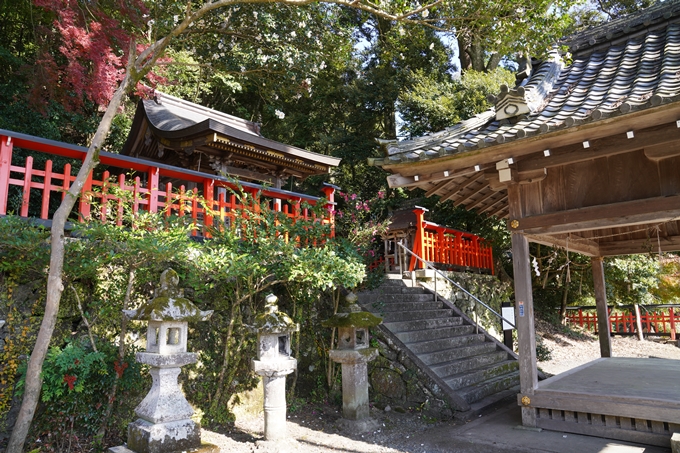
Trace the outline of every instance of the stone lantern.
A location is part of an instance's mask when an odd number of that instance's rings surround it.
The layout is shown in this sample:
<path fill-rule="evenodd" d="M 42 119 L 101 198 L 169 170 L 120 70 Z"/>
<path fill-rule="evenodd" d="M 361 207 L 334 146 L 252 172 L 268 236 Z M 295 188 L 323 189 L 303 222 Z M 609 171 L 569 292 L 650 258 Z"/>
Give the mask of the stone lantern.
<path fill-rule="evenodd" d="M 151 390 L 134 411 L 139 418 L 128 426 L 128 441 L 126 447 L 115 447 L 108 450 L 117 453 L 132 452 L 143 453 L 161 453 L 180 452 L 189 450 L 213 451 L 216 447 L 206 444 L 201 444 L 200 425 L 190 419 L 194 412 L 176 381 L 182 366 L 197 362 L 197 354 L 187 352 L 188 321 L 205 321 L 212 315 L 212 311 L 199 311 L 191 301 L 183 297 L 183 290 L 178 289 L 179 277 L 174 270 L 168 269 L 161 274 L 159 287 L 155 293 L 155 297 L 135 310 L 124 310 L 124 314 L 128 319 L 148 321 L 146 352 L 136 353 L 137 362 L 149 365 L 153 381 Z"/>
<path fill-rule="evenodd" d="M 369 328 L 376 326 L 382 322 L 381 318 L 363 310 L 356 304 L 357 296 L 351 292 L 345 297 L 345 303 L 340 312 L 321 324 L 326 327 L 334 327 L 338 329 L 337 349 L 331 350 L 329 355 L 332 360 L 342 364 L 343 415 L 347 428 L 357 431 L 367 431 L 373 429 L 376 422 L 369 418 L 368 378 L 367 363 L 378 356 L 378 349 L 369 347 Z"/>
<path fill-rule="evenodd" d="M 291 334 L 299 330 L 299 325 L 293 322 L 287 314 L 278 311 L 276 295 L 271 294 L 266 297 L 265 312 L 256 316 L 255 323 L 250 329 L 257 333 L 257 359 L 252 359 L 252 367 L 254 372 L 263 377 L 264 397 L 264 436 L 266 441 L 276 441 L 286 438 L 286 417 L 285 376 L 293 372 L 297 366 L 297 360 L 291 357 Z"/>

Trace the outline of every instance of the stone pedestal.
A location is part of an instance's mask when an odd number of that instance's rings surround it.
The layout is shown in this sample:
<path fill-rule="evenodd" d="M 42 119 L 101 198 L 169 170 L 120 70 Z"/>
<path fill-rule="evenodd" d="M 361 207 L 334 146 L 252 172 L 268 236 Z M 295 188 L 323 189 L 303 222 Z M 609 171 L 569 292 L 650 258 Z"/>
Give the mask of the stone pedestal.
<path fill-rule="evenodd" d="M 378 356 L 378 351 L 375 347 L 356 350 L 341 350 L 339 349 L 330 351 L 330 358 L 335 362 L 341 363 L 342 369 L 343 418 L 350 420 L 363 420 L 369 418 L 370 414 L 368 391 L 368 382 L 367 363 Z"/>
<path fill-rule="evenodd" d="M 252 367 L 255 373 L 262 376 L 264 389 L 264 436 L 266 441 L 277 441 L 287 437 L 286 403 L 285 384 L 285 376 L 291 373 L 296 369 L 297 363 L 296 359 L 292 358 L 285 359 L 269 362 L 252 359 Z"/>
<path fill-rule="evenodd" d="M 369 347 L 369 328 L 376 326 L 381 323 L 382 319 L 368 312 L 362 311 L 357 304 L 357 296 L 350 292 L 346 297 L 341 311 L 321 324 L 327 327 L 334 327 L 338 329 L 338 340 L 337 349 L 331 350 L 329 354 L 330 359 L 342 365 L 343 420 L 338 421 L 339 426 L 348 432 L 363 432 L 371 430 L 377 427 L 377 423 L 370 418 L 367 363 L 378 356 L 378 349 Z"/>

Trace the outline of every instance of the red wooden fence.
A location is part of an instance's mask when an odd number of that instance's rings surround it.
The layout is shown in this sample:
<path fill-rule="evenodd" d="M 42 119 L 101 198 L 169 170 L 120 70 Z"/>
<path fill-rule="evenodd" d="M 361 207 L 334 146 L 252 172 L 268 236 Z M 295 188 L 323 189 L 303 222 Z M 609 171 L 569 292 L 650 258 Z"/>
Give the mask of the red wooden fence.
<path fill-rule="evenodd" d="M 413 252 L 424 260 L 434 263 L 437 268 L 460 267 L 487 270 L 494 275 L 494 267 L 492 249 L 483 239 L 476 235 L 441 226 L 424 220 L 425 209 L 418 208 L 414 210 L 416 217 L 416 232 Z M 424 269 L 426 264 L 417 261 L 415 257 L 411 257 L 409 270 L 413 271 L 417 267 Z"/>
<path fill-rule="evenodd" d="M 672 340 L 676 340 L 676 325 L 680 324 L 679 315 L 675 313 L 673 307 L 669 307 L 668 312 L 658 311 L 641 313 L 640 319 L 643 332 L 650 334 L 670 335 Z M 611 332 L 619 334 L 637 334 L 636 319 L 634 313 L 612 312 L 609 317 L 610 318 Z M 581 307 L 577 310 L 568 310 L 566 316 L 569 322 L 596 333 L 597 329 L 597 314 L 589 310 L 586 313 Z"/>
<path fill-rule="evenodd" d="M 96 199 L 101 207 L 99 214 L 103 220 L 114 218 L 118 224 L 122 224 L 123 204 L 129 203 L 133 213 L 141 211 L 191 217 L 195 226 L 193 234 L 206 234 L 206 227 L 222 227 L 244 209 L 258 209 L 257 203 L 253 206 L 243 206 L 238 198 L 227 189 L 234 189 L 238 186 L 231 180 L 213 175 L 105 152 L 99 152 L 99 164 L 114 168 L 114 179 L 107 169 L 98 180 L 90 174 L 84 186 L 77 208 L 80 220 L 89 219 L 92 215 L 92 202 Z M 33 158 L 29 156 L 22 165 L 12 165 L 12 152 L 14 146 L 30 150 L 81 160 L 85 158 L 86 148 L 0 129 L 0 215 L 7 214 L 10 186 L 21 187 L 21 204 L 18 214 L 27 218 L 32 196 L 40 196 L 40 219 L 49 220 L 49 199 L 55 196 L 63 198 L 76 176 L 71 174 L 71 165 L 66 163 L 62 173 L 53 172 L 53 161 L 48 159 L 43 170 L 33 168 Z M 293 219 L 310 219 L 330 225 L 332 236 L 334 222 L 333 211 L 335 186 L 326 185 L 323 189 L 327 203 L 323 218 L 315 218 L 308 208 L 302 206 L 303 201 L 314 207 L 322 198 L 282 190 L 267 188 L 256 184 L 241 182 L 240 186 L 260 202 L 267 201 L 273 210 L 280 212 Z M 169 180 L 179 180 L 185 182 L 175 186 Z M 125 172 L 133 172 L 136 176 L 126 177 Z"/>

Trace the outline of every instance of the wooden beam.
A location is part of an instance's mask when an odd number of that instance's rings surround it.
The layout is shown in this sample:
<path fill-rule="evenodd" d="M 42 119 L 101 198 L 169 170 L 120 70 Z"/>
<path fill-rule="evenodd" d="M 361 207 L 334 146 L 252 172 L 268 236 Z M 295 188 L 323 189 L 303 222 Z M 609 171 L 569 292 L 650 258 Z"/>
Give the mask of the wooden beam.
<path fill-rule="evenodd" d="M 430 197 L 438 192 L 439 190 L 444 188 L 449 185 L 452 185 L 456 182 L 452 179 L 448 179 L 438 183 L 432 188 L 427 191 L 426 191 L 425 195 L 426 197 Z"/>
<path fill-rule="evenodd" d="M 449 200 L 453 198 L 457 193 L 468 188 L 475 183 L 484 177 L 484 173 L 479 173 L 477 176 L 472 178 L 466 182 L 462 184 L 460 184 L 452 190 L 446 195 L 440 198 L 440 202 L 444 202 Z"/>
<path fill-rule="evenodd" d="M 581 237 L 574 234 L 570 235 L 567 242 L 567 235 L 552 236 L 554 235 L 534 235 L 528 234 L 526 236 L 529 241 L 540 244 L 567 249 L 574 252 L 589 256 L 600 256 L 600 247 L 598 243 Z"/>
<path fill-rule="evenodd" d="M 505 195 L 501 195 L 501 197 L 494 201 L 482 210 L 478 211 L 480 214 L 483 213 L 495 212 L 500 209 L 502 209 L 503 206 L 498 207 L 499 203 L 504 203 L 507 198 L 507 196 Z"/>
<path fill-rule="evenodd" d="M 677 142 L 668 143 L 660 145 L 649 145 L 645 146 L 644 151 L 645 156 L 649 159 L 653 161 L 658 161 L 667 158 L 674 157 L 680 155 L 680 142 L 676 141 Z"/>
<path fill-rule="evenodd" d="M 417 175 L 418 180 L 416 182 L 416 175 L 403 176 L 399 173 L 387 176 L 388 185 L 390 188 L 405 187 L 415 187 L 423 185 L 425 183 L 435 183 L 446 180 L 454 179 L 462 176 L 466 176 L 478 172 L 474 167 L 448 171 L 444 170 L 421 175 Z"/>
<path fill-rule="evenodd" d="M 658 241 L 654 236 L 647 239 L 640 239 L 614 242 L 600 243 L 600 256 L 612 256 L 658 252 L 660 246 L 662 252 L 673 252 L 680 251 L 680 236 L 673 236 L 671 237 L 661 237 Z"/>
<path fill-rule="evenodd" d="M 521 172 L 553 167 L 626 153 L 643 148 L 663 146 L 680 140 L 680 130 L 674 123 L 670 125 L 665 124 L 635 132 L 634 138 L 629 139 L 624 133 L 613 136 L 589 141 L 590 147 L 584 148 L 582 142 L 562 147 L 551 149 L 551 154 L 548 158 L 541 155 L 528 157 L 517 162 L 517 168 Z"/>
<path fill-rule="evenodd" d="M 509 211 L 508 206 L 505 205 L 505 203 L 501 203 L 500 207 L 499 207 L 496 209 L 489 212 L 489 215 L 492 216 L 502 217 L 501 214 L 505 211 Z"/>
<path fill-rule="evenodd" d="M 660 197 L 574 209 L 516 219 L 511 217 L 511 222 L 518 219 L 518 225 L 514 228 L 510 224 L 511 230 L 522 231 L 528 234 L 548 234 L 572 232 L 643 224 L 648 223 L 662 223 L 680 217 L 680 195 Z"/>
<path fill-rule="evenodd" d="M 530 262 L 531 260 L 527 238 L 519 232 L 513 232 L 511 235 L 515 293 L 515 315 L 518 340 L 520 383 L 521 392 L 526 395 L 533 395 L 538 386 L 538 380 L 536 354 L 536 343 Z M 521 216 L 521 204 L 520 191 L 517 185 L 508 187 L 508 197 L 511 216 Z M 524 426 L 535 427 L 537 423 L 536 408 L 522 406 L 522 422 Z"/>
<path fill-rule="evenodd" d="M 469 198 L 482 191 L 486 188 L 486 185 L 482 183 L 482 187 L 476 189 L 472 189 L 468 195 L 462 196 L 456 200 L 453 202 L 457 205 L 463 205 Z M 477 181 L 481 180 L 477 177 Z"/>
<path fill-rule="evenodd" d="M 605 277 L 602 257 L 593 257 L 591 261 L 594 285 L 594 290 L 596 301 L 596 308 L 598 319 L 598 333 L 600 345 L 601 357 L 612 357 L 612 352 L 610 338 L 611 327 L 610 327 L 606 293 Z"/>
<path fill-rule="evenodd" d="M 465 206 L 467 210 L 471 210 L 473 209 L 480 204 L 484 202 L 496 194 L 497 193 L 493 191 L 489 189 L 488 188 L 488 192 L 477 200 L 470 204 Z"/>

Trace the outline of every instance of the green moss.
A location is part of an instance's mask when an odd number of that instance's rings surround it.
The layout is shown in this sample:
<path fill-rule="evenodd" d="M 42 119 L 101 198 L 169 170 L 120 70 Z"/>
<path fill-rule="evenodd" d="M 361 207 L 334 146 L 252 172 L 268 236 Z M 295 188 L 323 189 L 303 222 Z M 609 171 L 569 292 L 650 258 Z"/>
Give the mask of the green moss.
<path fill-rule="evenodd" d="M 347 327 L 368 328 L 376 326 L 382 323 L 382 318 L 376 316 L 369 312 L 338 313 L 329 319 L 322 322 L 322 326 L 327 327 Z"/>

